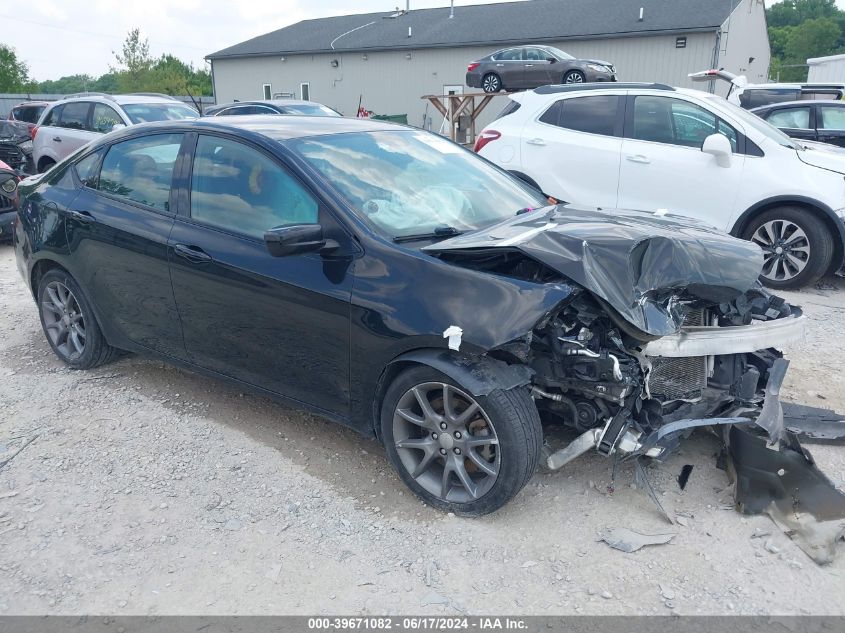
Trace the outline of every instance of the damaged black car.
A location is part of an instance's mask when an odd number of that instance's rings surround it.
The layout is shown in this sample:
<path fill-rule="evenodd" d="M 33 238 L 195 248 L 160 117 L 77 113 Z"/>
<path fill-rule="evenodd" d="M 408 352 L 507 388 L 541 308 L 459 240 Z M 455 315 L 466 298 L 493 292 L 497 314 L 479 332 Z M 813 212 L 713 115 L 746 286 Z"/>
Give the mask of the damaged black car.
<path fill-rule="evenodd" d="M 17 263 L 37 302 L 46 339 L 57 355 L 72 368 L 88 369 L 113 359 L 119 349 L 154 355 L 307 408 L 380 439 L 400 477 L 425 503 L 461 515 L 478 516 L 501 508 L 522 489 L 542 463 L 555 470 L 590 450 L 614 459 L 664 459 L 696 426 L 722 429 L 742 491 L 783 468 L 764 459 L 752 467 L 742 460 L 757 448 L 814 469 L 783 416 L 778 394 L 788 366 L 778 348 L 803 337 L 806 320 L 799 309 L 768 293 L 757 283 L 763 260 L 759 247 L 692 222 L 628 211 L 587 209 L 551 201 L 486 161 L 435 134 L 380 122 L 331 118 L 245 116 L 143 125 L 103 137 L 42 175 L 22 182 L 16 240 Z M 574 430 L 573 441 L 555 451 L 544 445 L 544 425 L 562 424 Z M 772 502 L 794 491 L 764 484 Z M 766 511 L 757 494 L 748 511 Z"/>
<path fill-rule="evenodd" d="M 0 120 L 0 160 L 20 174 L 30 174 L 35 173 L 33 158 L 33 145 L 30 130 L 26 123 L 13 120 Z"/>

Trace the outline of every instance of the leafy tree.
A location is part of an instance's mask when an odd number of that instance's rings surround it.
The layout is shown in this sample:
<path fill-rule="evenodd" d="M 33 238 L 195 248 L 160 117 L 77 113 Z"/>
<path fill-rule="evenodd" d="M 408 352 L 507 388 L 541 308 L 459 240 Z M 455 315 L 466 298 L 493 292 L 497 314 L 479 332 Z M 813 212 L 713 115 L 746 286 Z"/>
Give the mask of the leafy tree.
<path fill-rule="evenodd" d="M 796 26 L 807 20 L 835 16 L 840 12 L 836 6 L 835 0 L 785 0 L 771 5 L 767 12 L 767 20 L 769 27 Z"/>
<path fill-rule="evenodd" d="M 148 76 L 145 90 L 159 92 L 174 95 L 183 95 L 187 93 L 194 95 L 202 95 L 211 94 L 211 84 L 210 73 L 204 70 L 194 70 L 193 66 L 182 61 L 172 55 L 167 54 L 158 59 L 152 67 Z"/>
<path fill-rule="evenodd" d="M 135 28 L 129 32 L 124 42 L 120 53 L 113 51 L 117 65 L 110 68 L 111 72 L 118 75 L 118 85 L 120 90 L 124 92 L 142 91 L 154 61 L 150 56 L 148 39 L 141 40 L 139 28 Z"/>
<path fill-rule="evenodd" d="M 94 90 L 95 78 L 89 75 L 83 74 L 76 74 L 78 75 L 65 76 L 55 80 L 49 80 L 38 83 L 39 92 L 50 94 L 65 94 L 89 91 Z"/>
<path fill-rule="evenodd" d="M 32 91 L 33 85 L 28 78 L 29 70 L 27 64 L 18 58 L 15 50 L 8 46 L 0 43 L 0 92 L 15 93 Z"/>
<path fill-rule="evenodd" d="M 817 18 L 807 20 L 792 28 L 788 35 L 784 53 L 785 60 L 799 60 L 803 64 L 808 58 L 826 55 L 835 50 L 842 35 L 841 29 L 835 20 L 828 18 Z"/>

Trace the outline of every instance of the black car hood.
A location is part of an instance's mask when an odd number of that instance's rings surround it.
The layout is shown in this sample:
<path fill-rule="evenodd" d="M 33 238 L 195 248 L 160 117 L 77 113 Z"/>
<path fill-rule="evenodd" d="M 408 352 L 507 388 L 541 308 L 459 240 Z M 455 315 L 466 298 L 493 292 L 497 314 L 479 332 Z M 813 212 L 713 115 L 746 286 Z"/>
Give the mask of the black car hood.
<path fill-rule="evenodd" d="M 21 122 L 10 120 L 0 120 L 0 142 L 11 142 L 18 144 L 30 140 L 30 134 L 28 126 Z"/>
<path fill-rule="evenodd" d="M 707 226 L 684 218 L 657 216 L 649 213 L 625 210 L 603 210 L 564 205 L 528 212 L 491 227 L 426 246 L 423 250 L 431 254 L 449 253 L 451 262 L 462 251 L 476 251 L 480 249 L 504 249 L 517 250 L 551 268 L 603 299 L 627 321 L 652 336 L 674 334 L 680 329 L 685 311 L 682 302 L 693 301 L 715 304 L 729 301 L 756 286 L 763 262 L 762 250 L 753 243 L 734 238 Z"/>
<path fill-rule="evenodd" d="M 613 64 L 610 62 L 602 60 L 590 59 L 583 59 L 579 61 L 590 63 L 591 63 L 608 67 L 608 68 L 613 67 Z"/>

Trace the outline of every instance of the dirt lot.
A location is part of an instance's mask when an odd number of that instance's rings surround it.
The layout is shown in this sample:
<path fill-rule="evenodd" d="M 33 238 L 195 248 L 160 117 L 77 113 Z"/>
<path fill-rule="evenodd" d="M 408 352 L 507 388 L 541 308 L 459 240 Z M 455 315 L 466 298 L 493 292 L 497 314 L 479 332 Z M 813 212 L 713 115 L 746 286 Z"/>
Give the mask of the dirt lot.
<path fill-rule="evenodd" d="M 12 248 L 3 244 L 0 257 L 0 463 L 31 440 L 0 472 L 0 614 L 199 614 L 431 613 L 598 614 L 845 614 L 845 550 L 830 567 L 818 567 L 765 517 L 743 517 L 731 509 L 726 475 L 715 467 L 716 438 L 700 432 L 650 475 L 666 508 L 687 517 L 686 525 L 669 526 L 642 492 L 630 487 L 632 471 L 618 471 L 612 495 L 610 461 L 587 454 L 557 473 L 538 475 L 515 501 L 493 516 L 471 521 L 443 515 L 417 502 L 391 471 L 380 446 L 336 425 L 160 362 L 133 356 L 86 374 L 68 370 L 54 357 L 42 335 L 35 306 L 16 270 Z M 832 280 L 815 289 L 787 296 L 813 319 L 809 341 L 787 353 L 792 362 L 785 397 L 845 411 L 844 282 Z M 672 543 L 625 554 L 598 541 L 599 532 L 615 525 L 650 533 L 678 532 Z M 845 447 L 815 445 L 810 448 L 825 472 L 841 487 L 845 482 Z M 685 491 L 675 480 L 684 464 L 695 466 Z M 760 529 L 772 535 L 752 539 Z"/>

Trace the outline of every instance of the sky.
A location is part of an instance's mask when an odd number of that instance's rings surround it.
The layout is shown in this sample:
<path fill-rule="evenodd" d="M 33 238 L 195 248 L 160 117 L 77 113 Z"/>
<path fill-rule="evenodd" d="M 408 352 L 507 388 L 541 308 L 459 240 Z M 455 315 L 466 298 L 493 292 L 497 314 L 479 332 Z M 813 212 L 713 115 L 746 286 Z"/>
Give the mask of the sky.
<path fill-rule="evenodd" d="M 36 0 L 30 3 L 3 2 L 0 6 L 0 20 L 3 24 L 1 41 L 15 49 L 19 58 L 28 64 L 31 78 L 40 81 L 81 73 L 98 76 L 108 71 L 115 58 L 111 51 L 119 50 L 129 30 L 137 26 L 149 41 L 151 54 L 155 57 L 168 52 L 201 68 L 205 55 L 248 39 L 306 19 L 356 13 L 392 10 L 398 5 L 404 8 L 406 0 L 227 0 Z M 448 6 L 450 0 L 411 0 L 411 9 Z M 456 11 L 462 6 L 495 2 L 504 0 L 456 0 Z"/>

